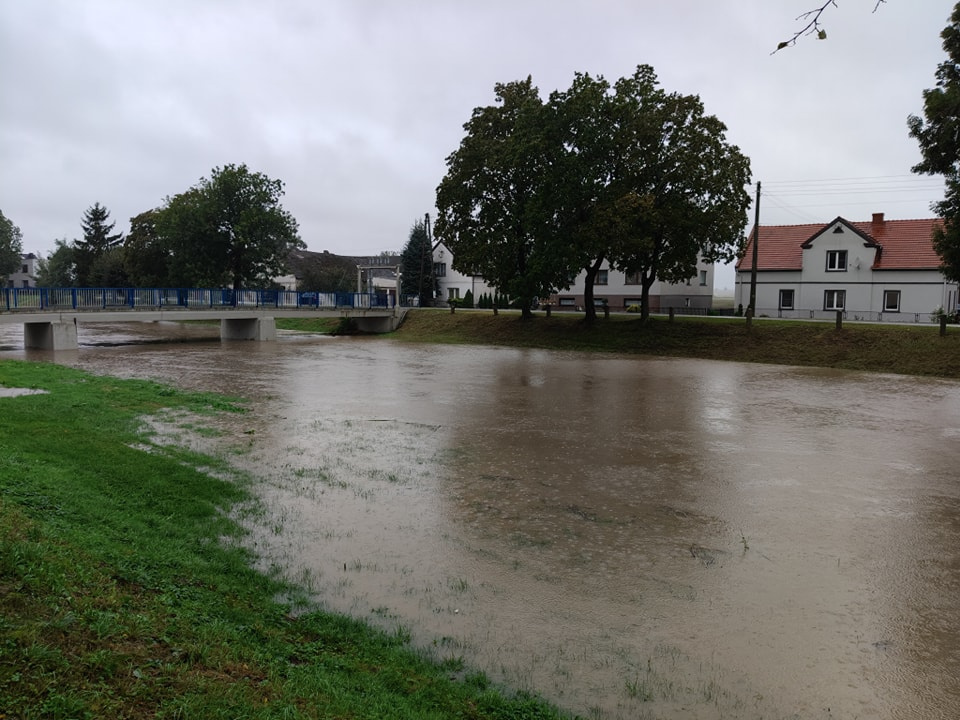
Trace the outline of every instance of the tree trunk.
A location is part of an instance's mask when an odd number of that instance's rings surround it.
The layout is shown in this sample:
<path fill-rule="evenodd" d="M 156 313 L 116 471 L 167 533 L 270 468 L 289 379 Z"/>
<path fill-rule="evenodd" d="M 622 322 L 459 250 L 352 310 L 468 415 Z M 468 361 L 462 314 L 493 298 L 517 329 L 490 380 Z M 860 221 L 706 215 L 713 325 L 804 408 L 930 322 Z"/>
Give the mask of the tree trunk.
<path fill-rule="evenodd" d="M 602 255 L 592 262 L 586 269 L 586 273 L 584 283 L 584 294 L 585 322 L 590 323 L 594 322 L 597 318 L 596 309 L 594 302 L 594 291 L 595 281 L 605 256 Z"/>
<path fill-rule="evenodd" d="M 641 272 L 641 321 L 648 320 L 650 312 L 650 302 L 649 304 L 650 289 L 655 279 L 655 273 L 651 270 Z"/>

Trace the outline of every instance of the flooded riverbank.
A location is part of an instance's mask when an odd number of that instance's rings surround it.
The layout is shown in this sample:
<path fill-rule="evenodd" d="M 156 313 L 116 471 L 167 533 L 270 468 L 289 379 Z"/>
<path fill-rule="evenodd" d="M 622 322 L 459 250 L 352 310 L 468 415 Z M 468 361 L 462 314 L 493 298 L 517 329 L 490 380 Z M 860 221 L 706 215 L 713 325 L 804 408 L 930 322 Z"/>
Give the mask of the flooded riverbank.
<path fill-rule="evenodd" d="M 960 704 L 960 500 L 956 468 L 960 457 L 960 384 L 943 381 L 780 367 L 473 347 L 405 346 L 383 340 L 284 335 L 276 344 L 197 342 L 88 347 L 52 359 L 97 372 L 142 377 L 250 397 L 252 413 L 218 422 L 240 465 L 262 480 L 257 488 L 269 513 L 250 521 L 264 568 L 281 566 L 310 587 L 325 605 L 410 634 L 415 642 L 593 718 L 951 718 Z"/>

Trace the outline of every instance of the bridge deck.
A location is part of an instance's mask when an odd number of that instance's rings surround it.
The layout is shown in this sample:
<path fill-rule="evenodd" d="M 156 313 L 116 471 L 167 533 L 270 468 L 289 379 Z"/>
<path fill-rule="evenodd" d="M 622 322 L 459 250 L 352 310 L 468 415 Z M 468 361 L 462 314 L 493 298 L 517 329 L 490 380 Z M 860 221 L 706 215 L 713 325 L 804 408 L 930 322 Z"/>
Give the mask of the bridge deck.
<path fill-rule="evenodd" d="M 204 320 L 220 320 L 223 340 L 271 340 L 276 338 L 275 319 L 295 317 L 354 318 L 362 331 L 379 333 L 392 331 L 399 325 L 404 313 L 388 295 L 364 293 L 302 293 L 289 291 L 261 290 L 102 288 L 4 288 L 0 301 L 0 324 L 23 323 L 25 347 L 57 350 L 77 348 L 77 325 L 88 322 L 138 322 Z"/>

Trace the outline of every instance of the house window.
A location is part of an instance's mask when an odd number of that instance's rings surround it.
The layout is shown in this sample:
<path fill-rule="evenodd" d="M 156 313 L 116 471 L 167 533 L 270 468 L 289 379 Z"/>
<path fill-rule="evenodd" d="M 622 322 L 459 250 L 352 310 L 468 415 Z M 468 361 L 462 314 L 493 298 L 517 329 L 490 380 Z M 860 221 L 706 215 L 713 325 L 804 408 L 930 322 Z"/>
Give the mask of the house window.
<path fill-rule="evenodd" d="M 608 270 L 602 269 L 597 272 L 595 283 L 597 285 L 608 285 Z"/>
<path fill-rule="evenodd" d="M 28 266 L 26 265 L 22 265 L 22 271 L 20 271 L 24 274 L 27 274 L 28 272 Z"/>
<path fill-rule="evenodd" d="M 825 290 L 824 301 L 824 310 L 843 310 L 845 302 L 845 290 Z"/>
<path fill-rule="evenodd" d="M 607 299 L 605 298 L 595 297 L 593 303 L 594 301 L 594 306 L 602 306 L 607 304 Z"/>
<path fill-rule="evenodd" d="M 833 250 L 826 253 L 826 270 L 833 272 L 847 270 L 847 250 Z"/>
<path fill-rule="evenodd" d="M 708 272 L 705 270 L 701 270 L 699 274 L 699 282 L 700 286 L 706 286 L 708 278 Z"/>
<path fill-rule="evenodd" d="M 624 281 L 625 285 L 641 285 L 641 276 L 640 272 L 632 272 L 630 273 L 624 273 Z"/>
<path fill-rule="evenodd" d="M 575 307 L 575 297 L 559 297 L 559 306 L 564 307 Z"/>
<path fill-rule="evenodd" d="M 448 287 L 447 290 L 448 296 L 448 300 L 455 299 L 460 299 L 460 288 L 456 287 Z"/>
<path fill-rule="evenodd" d="M 784 310 L 790 310 L 794 309 L 794 289 L 779 289 L 779 309 Z"/>
<path fill-rule="evenodd" d="M 889 312 L 900 312 L 900 290 L 886 290 L 884 293 L 884 311 Z"/>
<path fill-rule="evenodd" d="M 446 277 L 446 263 L 441 263 L 437 262 L 439 263 L 434 263 L 434 273 L 435 277 Z"/>

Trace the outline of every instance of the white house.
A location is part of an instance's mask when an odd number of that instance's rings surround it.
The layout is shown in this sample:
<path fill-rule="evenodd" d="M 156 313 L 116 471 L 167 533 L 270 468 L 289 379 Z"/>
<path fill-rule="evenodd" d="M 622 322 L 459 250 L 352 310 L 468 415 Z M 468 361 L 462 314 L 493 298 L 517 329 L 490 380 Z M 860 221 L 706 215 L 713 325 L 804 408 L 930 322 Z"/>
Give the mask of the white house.
<path fill-rule="evenodd" d="M 704 314 L 712 308 L 714 271 L 713 264 L 698 261 L 696 274 L 684 283 L 671 284 L 655 280 L 651 287 L 649 296 L 650 312 L 665 312 L 672 308 L 681 312 L 699 312 Z M 611 310 L 622 311 L 632 306 L 641 307 L 641 288 L 639 275 L 611 269 L 609 263 L 605 261 L 598 272 L 593 288 L 595 305 L 607 305 Z M 586 271 L 577 275 L 569 289 L 559 291 L 549 299 L 559 309 L 577 309 L 583 307 Z"/>
<path fill-rule="evenodd" d="M 756 315 L 789 318 L 833 318 L 839 309 L 850 319 L 926 322 L 939 307 L 951 312 L 958 308 L 958 286 L 945 279 L 940 269 L 941 262 L 932 245 L 932 235 L 939 219 L 885 220 L 883 213 L 876 213 L 869 222 L 851 222 L 839 216 L 830 223 L 781 226 L 760 226 L 758 242 L 756 227 L 752 230 L 742 257 L 737 263 L 735 301 L 745 309 L 749 306 L 753 245 L 757 241 Z"/>
<path fill-rule="evenodd" d="M 39 258 L 33 253 L 21 254 L 21 263 L 20 270 L 8 276 L 7 283 L 7 287 L 35 287 Z"/>
<path fill-rule="evenodd" d="M 671 309 L 706 312 L 712 307 L 713 289 L 713 264 L 699 262 L 697 268 L 697 274 L 686 282 L 674 285 L 655 281 L 650 291 L 650 312 L 662 312 Z M 444 302 L 454 299 L 462 299 L 469 289 L 475 300 L 485 293 L 493 296 L 496 292 L 481 276 L 463 274 L 453 269 L 453 256 L 448 247 L 439 241 L 433 249 L 434 269 L 439 288 L 439 301 Z M 620 311 L 635 305 L 639 307 L 641 300 L 641 290 L 639 277 L 611 269 L 605 261 L 594 284 L 594 304 L 599 305 L 606 303 L 611 310 Z M 581 310 L 584 303 L 584 284 L 586 273 L 582 271 L 574 280 L 569 288 L 552 295 L 549 300 L 558 310 Z"/>
<path fill-rule="evenodd" d="M 466 275 L 453 269 L 453 255 L 448 247 L 442 241 L 436 243 L 433 248 L 434 274 L 436 278 L 439 291 L 437 301 L 442 303 L 451 300 L 463 299 L 468 291 L 472 294 L 475 303 L 482 294 L 495 295 L 495 289 L 488 285 L 482 277 L 475 275 Z"/>

